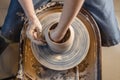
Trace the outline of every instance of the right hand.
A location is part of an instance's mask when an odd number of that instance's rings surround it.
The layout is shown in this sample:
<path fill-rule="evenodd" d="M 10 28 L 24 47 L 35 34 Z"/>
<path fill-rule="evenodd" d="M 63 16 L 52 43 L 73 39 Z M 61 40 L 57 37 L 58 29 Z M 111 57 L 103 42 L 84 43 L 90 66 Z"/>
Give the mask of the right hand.
<path fill-rule="evenodd" d="M 58 32 L 55 28 L 54 30 L 50 30 L 50 38 L 55 42 L 60 42 L 63 38 L 64 37 L 62 33 L 59 33 L 59 30 Z"/>

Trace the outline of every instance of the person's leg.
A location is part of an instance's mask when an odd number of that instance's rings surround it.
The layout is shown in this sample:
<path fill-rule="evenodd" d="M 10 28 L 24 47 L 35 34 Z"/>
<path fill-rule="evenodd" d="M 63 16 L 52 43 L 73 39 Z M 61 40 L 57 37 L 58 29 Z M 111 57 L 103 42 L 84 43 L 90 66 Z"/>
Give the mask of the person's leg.
<path fill-rule="evenodd" d="M 39 7 L 44 5 L 51 1 L 52 0 L 33 0 L 34 7 L 35 9 L 39 8 Z"/>
<path fill-rule="evenodd" d="M 21 16 L 17 15 L 17 13 L 23 13 L 24 15 L 24 12 L 21 6 L 18 1 L 19 0 L 11 0 L 8 10 L 7 16 L 6 17 L 4 23 L 0 32 L 0 52 L 1 54 L 4 50 L 6 46 L 1 45 L 2 43 L 7 44 L 10 42 L 19 42 L 20 38 L 20 33 L 23 26 L 24 20 L 22 20 Z M 43 5 L 48 3 L 50 0 L 33 0 L 33 1 L 35 8 L 37 8 Z M 7 42 L 8 43 L 5 42 L 6 40 Z"/>
<path fill-rule="evenodd" d="M 84 4 L 84 8 L 88 10 L 92 15 L 96 21 L 100 30 L 102 41 L 102 45 L 105 46 L 112 46 L 118 44 L 120 41 L 120 32 L 119 30 L 117 21 L 115 16 L 114 9 L 113 0 L 86 0 Z"/>
<path fill-rule="evenodd" d="M 18 42 L 19 40 L 20 32 L 22 28 L 23 24 L 24 21 L 21 19 L 21 16 L 18 16 L 17 13 L 23 13 L 23 9 L 22 8 L 18 2 L 18 0 L 11 0 L 9 7 L 8 12 L 3 25 L 2 28 L 1 32 L 2 36 L 9 40 L 13 42 Z"/>
<path fill-rule="evenodd" d="M 17 0 L 11 0 L 8 10 L 8 12 L 3 25 L 1 29 L 0 30 L 0 55 L 2 53 L 7 46 L 8 44 L 9 43 L 5 41 L 8 40 L 9 40 L 13 42 L 15 41 L 15 42 L 19 41 L 19 39 L 20 31 L 23 25 L 23 21 L 22 21 L 20 16 L 16 16 L 18 15 L 15 13 L 20 12 L 24 13 L 23 12 L 23 11 L 20 5 Z"/>
<path fill-rule="evenodd" d="M 14 76 L 16 75 L 18 66 L 15 66 L 19 63 L 17 63 L 18 59 L 15 58 L 18 58 L 19 54 L 16 52 L 14 53 L 14 51 L 19 49 L 16 47 L 15 48 L 17 49 L 13 50 L 15 49 L 12 50 L 11 51 L 8 49 L 12 47 L 7 45 L 9 45 L 8 41 L 7 43 L 6 40 L 9 40 L 13 42 L 14 41 L 18 41 L 18 32 L 20 32 L 21 27 L 22 29 L 23 20 L 22 22 L 20 16 L 18 16 L 17 17 L 16 12 L 23 12 L 22 8 L 21 7 L 17 1 L 18 0 L 11 0 L 8 10 L 8 12 L 3 25 L 0 31 L 0 80 L 3 80 L 4 78 L 8 78 L 9 77 Z M 6 50 L 9 50 L 9 52 L 8 54 L 8 51 Z M 12 54 L 9 53 L 12 53 L 13 53 L 14 54 Z M 14 64 L 16 65 L 11 65 Z M 15 54 L 14 55 L 14 56 L 12 55 Z M 6 80 L 8 79 L 4 79 Z"/>

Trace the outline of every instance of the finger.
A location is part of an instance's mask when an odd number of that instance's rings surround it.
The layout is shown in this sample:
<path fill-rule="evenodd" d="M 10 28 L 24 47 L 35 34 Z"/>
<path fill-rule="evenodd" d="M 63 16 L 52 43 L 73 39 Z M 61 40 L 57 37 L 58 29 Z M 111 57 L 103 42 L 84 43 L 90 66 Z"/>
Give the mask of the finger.
<path fill-rule="evenodd" d="M 41 34 L 39 27 L 38 25 L 38 27 L 34 25 L 29 25 L 26 32 L 27 37 L 32 41 L 30 42 L 33 42 L 39 45 L 44 45 L 45 44 L 45 40 L 42 39 Z"/>
<path fill-rule="evenodd" d="M 39 33 L 39 34 L 36 32 L 34 32 L 34 36 L 33 34 L 35 40 L 40 41 L 45 43 L 46 42 L 44 36 L 43 38 L 42 33 Z"/>
<path fill-rule="evenodd" d="M 37 40 L 38 39 L 37 32 L 33 32 L 33 37 Z"/>
<path fill-rule="evenodd" d="M 27 37 L 31 40 L 35 39 L 34 38 L 31 32 L 30 31 L 26 31 L 26 33 Z"/>
<path fill-rule="evenodd" d="M 28 26 L 26 32 L 27 37 L 31 39 L 33 38 L 33 35 L 34 31 L 33 26 Z"/>
<path fill-rule="evenodd" d="M 31 41 L 39 45 L 45 45 L 46 43 L 46 41 L 41 38 L 43 37 L 38 38 L 37 36 L 37 32 L 32 33 L 35 35 L 29 34 L 27 33 L 28 36 Z"/>
<path fill-rule="evenodd" d="M 43 46 L 47 44 L 41 41 L 33 40 L 30 41 L 38 45 L 42 45 Z"/>

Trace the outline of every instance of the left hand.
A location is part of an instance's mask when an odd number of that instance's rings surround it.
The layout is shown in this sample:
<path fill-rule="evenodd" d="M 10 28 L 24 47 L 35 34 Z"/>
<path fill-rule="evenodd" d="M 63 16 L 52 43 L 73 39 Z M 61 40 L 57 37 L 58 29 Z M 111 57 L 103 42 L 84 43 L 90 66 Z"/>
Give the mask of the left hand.
<path fill-rule="evenodd" d="M 46 42 L 45 41 L 42 34 L 42 26 L 38 18 L 36 17 L 35 19 L 31 20 L 29 20 L 29 24 L 26 31 L 27 37 L 33 42 L 39 45 L 45 45 Z"/>

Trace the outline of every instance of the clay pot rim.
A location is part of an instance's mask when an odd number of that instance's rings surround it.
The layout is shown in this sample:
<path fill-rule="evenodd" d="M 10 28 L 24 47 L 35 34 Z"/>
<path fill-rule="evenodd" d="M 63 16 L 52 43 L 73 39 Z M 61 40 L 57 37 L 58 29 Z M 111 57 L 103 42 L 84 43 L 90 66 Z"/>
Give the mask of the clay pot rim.
<path fill-rule="evenodd" d="M 53 44 L 60 45 L 68 44 L 69 42 L 72 38 L 71 37 L 75 38 L 74 37 L 74 30 L 72 26 L 71 25 L 68 29 L 70 30 L 70 34 L 69 32 L 70 35 L 66 41 L 62 42 L 56 42 L 51 39 L 49 34 L 50 32 L 51 31 L 50 28 L 52 27 L 50 27 L 47 29 L 48 33 L 48 34 L 47 34 L 49 39 Z M 74 40 L 74 39 L 73 38 L 73 40 Z"/>

